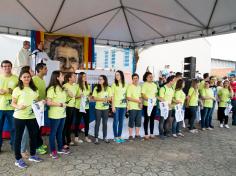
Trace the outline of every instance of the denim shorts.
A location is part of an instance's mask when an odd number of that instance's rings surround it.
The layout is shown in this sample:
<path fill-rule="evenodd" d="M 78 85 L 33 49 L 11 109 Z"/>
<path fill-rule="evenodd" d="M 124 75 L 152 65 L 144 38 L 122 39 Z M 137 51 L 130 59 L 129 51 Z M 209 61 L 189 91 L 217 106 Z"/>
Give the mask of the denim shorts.
<path fill-rule="evenodd" d="M 129 128 L 133 128 L 135 124 L 135 127 L 141 127 L 141 120 L 142 114 L 142 110 L 129 110 L 129 122 L 128 124 Z"/>

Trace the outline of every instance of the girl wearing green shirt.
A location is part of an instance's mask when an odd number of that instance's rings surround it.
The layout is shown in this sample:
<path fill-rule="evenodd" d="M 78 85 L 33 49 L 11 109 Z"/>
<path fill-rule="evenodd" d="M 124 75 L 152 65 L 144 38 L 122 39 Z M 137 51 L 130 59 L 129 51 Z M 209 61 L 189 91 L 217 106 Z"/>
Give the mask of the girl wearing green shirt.
<path fill-rule="evenodd" d="M 108 85 L 108 81 L 106 76 L 104 75 L 100 75 L 98 80 L 98 84 L 94 89 L 93 94 L 92 96 L 96 103 L 95 110 L 96 119 L 95 122 L 95 144 L 99 144 L 98 138 L 98 134 L 100 125 L 101 118 L 102 119 L 103 127 L 103 140 L 107 143 L 109 143 L 109 141 L 107 138 L 107 125 L 109 109 L 109 103 L 111 100 L 111 89 Z"/>
<path fill-rule="evenodd" d="M 220 89 L 218 93 L 219 104 L 218 108 L 218 112 L 219 118 L 218 116 L 220 123 L 220 128 L 226 127 L 224 128 L 229 128 L 228 123 L 228 116 L 226 116 L 224 112 L 228 104 L 229 104 L 233 94 L 233 92 L 231 88 L 228 80 L 225 80 L 223 84 L 223 88 Z"/>
<path fill-rule="evenodd" d="M 175 108 L 175 107 L 177 104 L 181 104 L 183 107 L 183 105 L 185 101 L 185 96 L 186 98 L 184 91 L 183 93 L 183 89 L 185 85 L 185 83 L 183 79 L 181 79 L 177 81 L 175 89 L 174 96 L 172 100 L 172 104 L 173 108 Z M 174 109 L 173 109 L 172 114 L 174 115 L 174 119 L 172 125 L 172 133 L 173 137 L 182 136 L 182 137 L 184 136 L 181 132 L 181 128 L 182 122 L 176 122 L 175 109 Z"/>
<path fill-rule="evenodd" d="M 195 80 L 192 80 L 191 86 L 188 92 L 186 106 L 187 109 L 188 107 L 189 115 L 189 125 L 190 125 L 189 129 L 191 133 L 196 133 L 198 132 L 196 128 L 194 127 L 194 123 L 197 116 L 198 107 L 199 93 L 199 81 L 197 79 L 193 79 Z"/>
<path fill-rule="evenodd" d="M 89 110 L 89 104 L 91 95 L 91 91 L 90 86 L 87 82 L 86 72 L 80 72 L 78 82 L 78 86 L 76 98 L 76 115 L 75 126 L 80 126 L 81 120 L 83 117 L 85 128 L 85 141 L 90 143 L 91 141 L 88 136 L 89 130 L 90 117 Z M 80 108 L 81 102 L 81 98 L 85 98 L 85 111 L 83 112 L 81 112 Z M 79 129 L 78 131 L 76 127 L 75 132 L 75 141 L 82 142 L 84 141 L 80 140 L 79 141 L 78 135 L 79 137 Z"/>
<path fill-rule="evenodd" d="M 127 86 L 125 82 L 124 74 L 122 71 L 118 70 L 115 74 L 115 83 L 113 83 L 111 88 L 112 90 L 112 110 L 114 114 L 113 127 L 114 139 L 116 143 L 121 143 L 125 142 L 125 140 L 121 138 L 123 126 L 123 121 L 125 117 L 126 109 L 126 96 Z"/>
<path fill-rule="evenodd" d="M 62 154 L 69 154 L 69 150 L 63 148 L 63 139 L 62 135 L 65 122 L 66 112 L 66 108 L 67 94 L 62 85 L 64 80 L 64 76 L 61 71 L 54 71 L 51 76 L 51 79 L 49 85 L 47 89 L 47 104 L 49 107 L 48 115 L 50 122 L 50 129 L 51 129 L 49 137 L 50 151 L 51 151 L 50 155 L 53 159 L 57 159 L 58 157 L 57 153 Z M 57 140 L 58 148 L 58 150 L 56 150 L 55 141 L 56 140 Z"/>
<path fill-rule="evenodd" d="M 23 134 L 25 127 L 28 129 L 30 138 L 30 154 L 29 161 L 40 162 L 43 160 L 41 159 L 35 155 L 36 153 L 36 148 L 37 140 L 36 136 L 39 130 L 37 122 L 33 111 L 31 106 L 34 102 L 38 100 L 38 96 L 39 96 L 37 89 L 32 80 L 31 76 L 29 72 L 25 70 L 22 70 L 19 76 L 19 82 L 18 87 L 17 87 L 13 90 L 12 97 L 12 105 L 15 109 L 13 116 L 14 116 L 15 130 L 15 159 L 16 157 L 15 165 L 21 168 L 25 168 L 27 167 L 26 163 L 22 160 L 21 149 L 21 142 Z"/>
<path fill-rule="evenodd" d="M 72 130 L 71 130 L 73 118 L 75 111 L 75 98 L 77 91 L 77 85 L 75 84 L 76 80 L 76 74 L 71 72 L 65 75 L 65 83 L 63 86 L 64 89 L 67 93 L 67 99 L 66 116 L 65 123 L 63 131 L 63 148 L 68 149 L 71 142 L 71 134 Z"/>
<path fill-rule="evenodd" d="M 157 95 L 157 86 L 153 81 L 153 77 L 151 72 L 146 72 L 143 76 L 144 85 L 143 83 L 141 92 L 142 96 L 142 97 L 144 101 L 143 105 L 144 119 L 144 125 L 145 137 L 143 137 L 147 140 L 150 138 L 154 138 L 154 133 L 153 135 L 154 129 L 154 120 L 156 113 L 156 102 L 155 102 L 150 116 L 148 116 L 148 99 L 152 99 L 152 101 L 156 101 Z M 150 121 L 150 136 L 148 135 L 148 131 L 149 119 Z"/>

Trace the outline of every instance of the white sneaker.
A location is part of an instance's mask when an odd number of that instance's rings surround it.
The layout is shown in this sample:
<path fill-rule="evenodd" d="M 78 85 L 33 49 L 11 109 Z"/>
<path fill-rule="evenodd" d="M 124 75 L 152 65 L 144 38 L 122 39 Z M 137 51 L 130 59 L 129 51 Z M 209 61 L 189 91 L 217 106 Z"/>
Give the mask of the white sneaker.
<path fill-rule="evenodd" d="M 180 133 L 179 133 L 176 135 L 183 137 L 184 137 L 184 134 Z"/>
<path fill-rule="evenodd" d="M 196 132 L 195 130 L 190 130 L 189 132 L 193 134 L 197 133 Z"/>
<path fill-rule="evenodd" d="M 90 140 L 92 139 L 90 139 L 87 137 L 85 137 L 85 141 L 89 143 L 93 142 Z"/>
<path fill-rule="evenodd" d="M 225 128 L 229 129 L 228 123 L 227 125 L 226 123 Z"/>
<path fill-rule="evenodd" d="M 209 130 L 214 130 L 212 128 L 208 127 L 208 128 L 205 129 Z"/>
<path fill-rule="evenodd" d="M 76 136 L 74 142 L 77 143 L 83 143 L 83 140 L 82 140 L 77 137 Z"/>
<path fill-rule="evenodd" d="M 177 135 L 175 134 L 171 135 L 175 138 L 177 138 Z"/>
<path fill-rule="evenodd" d="M 220 124 L 220 128 L 223 128 L 224 127 L 223 124 Z"/>

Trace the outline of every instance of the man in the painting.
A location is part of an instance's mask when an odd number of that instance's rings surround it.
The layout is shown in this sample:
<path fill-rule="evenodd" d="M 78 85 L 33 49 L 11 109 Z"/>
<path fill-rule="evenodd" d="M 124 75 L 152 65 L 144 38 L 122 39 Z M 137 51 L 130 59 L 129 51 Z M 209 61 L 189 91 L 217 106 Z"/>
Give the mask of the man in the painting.
<path fill-rule="evenodd" d="M 69 37 L 65 36 L 66 37 L 61 37 L 54 40 L 50 45 L 50 52 L 49 54 L 51 59 L 60 61 L 60 70 L 64 72 L 74 72 L 78 69 L 83 67 L 82 52 L 83 45 L 77 41 Z"/>

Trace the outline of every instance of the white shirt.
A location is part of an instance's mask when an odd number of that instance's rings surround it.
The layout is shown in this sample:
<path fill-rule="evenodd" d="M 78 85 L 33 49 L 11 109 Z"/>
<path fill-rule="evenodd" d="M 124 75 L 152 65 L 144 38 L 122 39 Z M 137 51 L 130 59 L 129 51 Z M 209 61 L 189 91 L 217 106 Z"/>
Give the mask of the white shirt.
<path fill-rule="evenodd" d="M 22 48 L 19 52 L 17 56 L 17 57 L 15 65 L 17 67 L 29 66 L 30 64 L 31 57 L 30 54 L 31 54 L 29 50 L 27 50 L 24 48 Z"/>
<path fill-rule="evenodd" d="M 40 51 L 37 49 L 33 51 L 32 54 L 32 61 L 31 66 L 34 71 L 35 69 L 35 67 L 39 62 L 40 64 L 42 60 L 44 64 L 45 62 L 47 65 L 47 61 L 51 60 L 50 59 L 47 54 L 47 53 L 43 51 Z"/>

